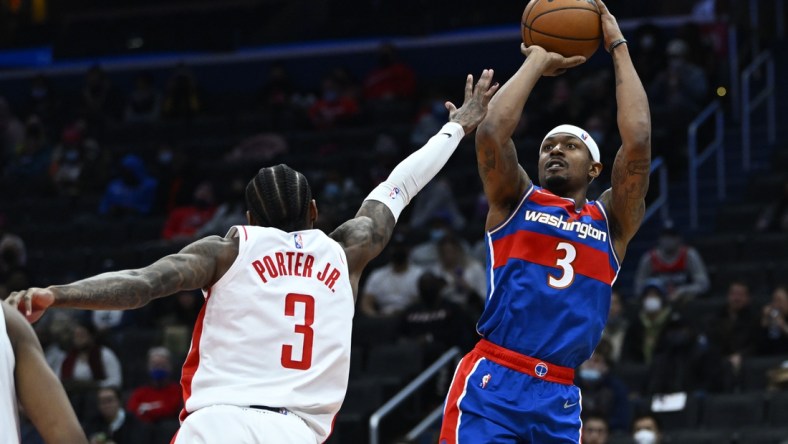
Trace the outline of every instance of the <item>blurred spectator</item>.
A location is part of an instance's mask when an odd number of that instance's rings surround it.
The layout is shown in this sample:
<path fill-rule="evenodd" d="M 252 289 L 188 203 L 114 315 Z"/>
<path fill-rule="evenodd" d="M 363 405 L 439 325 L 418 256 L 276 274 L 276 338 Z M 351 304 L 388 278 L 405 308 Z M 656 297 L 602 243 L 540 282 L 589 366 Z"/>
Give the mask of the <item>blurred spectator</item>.
<path fill-rule="evenodd" d="M 52 157 L 52 162 L 49 169 L 53 184 L 57 193 L 66 196 L 77 196 L 80 192 L 79 181 L 82 170 L 82 158 L 83 128 L 77 122 L 63 129 L 61 136 L 60 144 L 55 147 Z"/>
<path fill-rule="evenodd" d="M 91 127 L 102 129 L 114 112 L 111 94 L 112 90 L 110 79 L 99 65 L 94 65 L 88 71 L 85 80 L 85 84 L 82 90 L 82 102 L 83 116 Z"/>
<path fill-rule="evenodd" d="M 711 341 L 731 363 L 734 372 L 738 374 L 743 356 L 752 354 L 756 349 L 758 342 L 760 318 L 756 308 L 752 305 L 748 283 L 741 281 L 734 281 L 729 284 L 727 295 L 727 305 L 711 316 L 708 322 L 708 333 Z"/>
<path fill-rule="evenodd" d="M 143 122 L 154 121 L 158 119 L 161 109 L 161 96 L 155 87 L 153 76 L 149 73 L 145 72 L 138 75 L 135 80 L 134 90 L 128 95 L 125 112 L 125 118 L 126 122 Z"/>
<path fill-rule="evenodd" d="M 415 74 L 412 68 L 399 58 L 396 48 L 391 44 L 382 44 L 378 51 L 378 64 L 364 79 L 363 91 L 364 97 L 367 101 L 381 101 L 400 99 L 409 99 L 413 97 L 416 85 Z"/>
<path fill-rule="evenodd" d="M 782 285 L 775 288 L 772 294 L 771 302 L 763 307 L 760 326 L 761 326 L 761 331 L 758 349 L 759 354 L 769 355 L 788 354 L 788 286 Z"/>
<path fill-rule="evenodd" d="M 452 225 L 452 220 L 449 214 L 438 212 L 429 221 L 428 225 L 421 229 L 420 232 L 427 232 L 429 237 L 425 241 L 418 244 L 414 247 L 411 253 L 411 261 L 416 264 L 426 267 L 432 266 L 438 262 L 438 243 L 445 237 L 449 236 L 456 237 L 456 233 Z M 470 252 L 470 248 L 464 240 L 459 238 L 457 239 L 461 244 L 464 251 Z"/>
<path fill-rule="evenodd" d="M 41 116 L 42 120 L 49 124 L 55 124 L 57 117 L 58 99 L 49 79 L 43 74 L 38 74 L 32 79 L 29 92 L 27 109 L 29 114 L 35 114 Z"/>
<path fill-rule="evenodd" d="M 653 415 L 649 414 L 645 414 L 638 417 L 633 421 L 632 436 L 635 444 L 662 444 L 662 437 L 660 424 L 657 418 Z"/>
<path fill-rule="evenodd" d="M 647 395 L 678 393 L 721 392 L 732 387 L 732 375 L 729 366 L 716 348 L 711 345 L 705 335 L 698 332 L 694 325 L 678 313 L 672 313 L 661 333 L 655 348 L 645 391 Z"/>
<path fill-rule="evenodd" d="M 683 159 L 686 154 L 683 149 L 686 145 L 686 127 L 706 105 L 709 98 L 709 83 L 705 71 L 690 60 L 690 46 L 683 40 L 676 38 L 669 42 L 666 49 L 667 67 L 658 73 L 652 83 L 647 86 L 650 100 L 654 134 L 654 147 L 667 147 L 670 151 L 658 151 L 654 154 L 666 156 L 672 171 L 683 165 Z"/>
<path fill-rule="evenodd" d="M 582 420 L 581 444 L 607 444 L 609 437 L 609 430 L 607 422 L 603 417 L 593 414 L 586 414 Z"/>
<path fill-rule="evenodd" d="M 671 308 L 666 302 L 666 294 L 661 280 L 647 280 L 640 296 L 641 307 L 636 320 L 632 322 L 624 341 L 622 359 L 633 362 L 650 364 L 660 335 L 671 314 Z"/>
<path fill-rule="evenodd" d="M 16 154 L 17 150 L 23 142 L 25 135 L 25 127 L 19 119 L 12 112 L 8 103 L 4 97 L 0 97 L 0 167 L 4 167 Z"/>
<path fill-rule="evenodd" d="M 12 270 L 19 267 L 25 267 L 27 263 L 27 251 L 25 243 L 23 239 L 17 235 L 9 231 L 9 222 L 6 214 L 0 213 L 0 273 L 6 275 Z"/>
<path fill-rule="evenodd" d="M 782 193 L 760 213 L 756 225 L 756 230 L 763 231 L 788 232 L 788 180 L 784 180 L 782 187 Z"/>
<path fill-rule="evenodd" d="M 323 181 L 318 200 L 321 206 L 321 218 L 325 219 L 319 223 L 323 227 L 328 228 L 329 226 L 334 227 L 338 222 L 352 217 L 356 210 L 356 203 L 362 199 L 361 193 L 352 176 L 348 174 L 344 174 L 339 168 L 333 168 L 326 166 Z"/>
<path fill-rule="evenodd" d="M 210 220 L 209 220 L 197 230 L 194 236 L 198 238 L 204 237 L 210 235 L 217 235 L 224 236 L 232 226 L 239 225 L 244 225 L 248 223 L 246 218 L 245 189 L 246 183 L 242 178 L 236 177 L 226 186 L 221 189 L 223 196 L 219 205 Z"/>
<path fill-rule="evenodd" d="M 113 386 L 120 387 L 122 383 L 121 366 L 117 357 L 113 351 L 96 342 L 96 331 L 91 322 L 81 322 L 73 326 L 70 346 L 57 373 L 69 393 L 97 387 L 108 387 Z"/>
<path fill-rule="evenodd" d="M 148 214 L 152 209 L 156 195 L 157 180 L 148 174 L 142 160 L 135 155 L 129 154 L 121 159 L 119 175 L 108 184 L 99 207 L 99 213 L 103 215 L 122 216 L 143 214 Z"/>
<path fill-rule="evenodd" d="M 624 310 L 620 295 L 618 291 L 614 289 L 611 295 L 611 302 L 607 322 L 602 335 L 603 339 L 607 341 L 610 345 L 610 358 L 612 362 L 619 362 L 621 358 L 624 343 L 629 325 L 629 321 L 624 314 Z"/>
<path fill-rule="evenodd" d="M 407 307 L 402 317 L 402 332 L 404 337 L 414 339 L 423 344 L 426 356 L 425 362 L 431 362 L 438 358 L 441 354 L 453 346 L 457 346 L 462 350 L 470 350 L 476 337 L 472 321 L 461 307 L 444 299 L 441 295 L 446 283 L 443 279 L 426 270 L 418 279 L 418 300 Z"/>
<path fill-rule="evenodd" d="M 635 278 L 635 294 L 641 294 L 646 281 L 650 279 L 659 279 L 667 294 L 667 301 L 673 304 L 679 304 L 690 300 L 706 292 L 709 287 L 709 278 L 703 260 L 695 248 L 684 243 L 680 235 L 670 222 L 667 222 L 663 228 L 656 246 L 644 254 L 640 259 Z"/>
<path fill-rule="evenodd" d="M 97 395 L 97 406 L 99 414 L 85 425 L 85 430 L 91 444 L 134 444 L 148 442 L 148 434 L 143 426 L 132 414 L 128 414 L 122 407 L 120 392 L 116 387 L 105 387 L 98 390 Z"/>
<path fill-rule="evenodd" d="M 162 232 L 162 238 L 166 240 L 176 240 L 191 239 L 200 228 L 213 217 L 216 210 L 215 195 L 213 185 L 210 181 L 202 181 L 195 189 L 192 198 L 192 202 L 187 205 L 176 207 L 170 211 L 164 225 Z"/>
<path fill-rule="evenodd" d="M 629 412 L 628 389 L 612 369 L 613 364 L 609 356 L 610 344 L 602 340 L 590 358 L 580 365 L 576 378 L 575 383 L 582 391 L 582 407 L 584 411 L 603 418 L 610 430 L 626 430 L 629 426 Z"/>
<path fill-rule="evenodd" d="M 312 104 L 308 111 L 308 116 L 314 128 L 321 129 L 328 129 L 352 123 L 359 113 L 360 109 L 358 101 L 348 90 L 349 86 L 341 84 L 339 79 L 333 74 L 323 77 L 320 97 Z"/>
<path fill-rule="evenodd" d="M 645 23 L 634 30 L 634 38 L 630 40 L 633 50 L 633 61 L 637 70 L 638 74 L 644 85 L 651 85 L 665 63 L 666 56 L 664 51 L 665 43 L 664 30 L 658 26 L 652 23 Z"/>
<path fill-rule="evenodd" d="M 481 264 L 466 253 L 460 240 L 454 236 L 445 236 L 438 243 L 438 263 L 431 267 L 432 272 L 444 279 L 447 283 L 442 296 L 446 299 L 464 307 L 474 314 L 481 314 L 486 299 L 487 277 Z"/>
<path fill-rule="evenodd" d="M 306 117 L 304 105 L 310 101 L 298 95 L 293 84 L 291 75 L 283 64 L 274 62 L 268 73 L 268 78 L 258 94 L 258 100 L 264 114 L 264 118 L 266 123 L 265 128 L 283 131 L 301 126 Z"/>
<path fill-rule="evenodd" d="M 15 157 L 11 161 L 6 171 L 9 179 L 14 182 L 15 187 L 22 187 L 39 192 L 47 189 L 47 173 L 51 159 L 51 150 L 46 138 L 46 131 L 40 119 L 34 115 L 27 120 L 25 128 L 25 135 Z"/>
<path fill-rule="evenodd" d="M 162 106 L 162 113 L 164 117 L 171 119 L 191 119 L 202 110 L 202 105 L 195 77 L 185 64 L 180 63 L 177 67 L 174 73 L 169 79 Z"/>
<path fill-rule="evenodd" d="M 143 422 L 153 423 L 165 420 L 177 420 L 179 412 L 182 406 L 182 398 L 180 384 L 174 381 L 174 376 L 172 372 L 172 361 L 170 351 L 164 347 L 155 347 L 148 350 L 147 365 L 150 383 L 136 388 L 132 392 L 127 403 L 127 409 Z"/>
<path fill-rule="evenodd" d="M 409 140 L 412 146 L 420 146 L 427 142 L 429 138 L 436 134 L 445 122 L 448 111 L 445 106 L 446 101 L 444 92 L 439 90 L 432 90 L 428 95 L 421 106 L 416 118 L 416 122 L 411 131 Z"/>
<path fill-rule="evenodd" d="M 231 166 L 243 166 L 251 164 L 271 164 L 276 157 L 289 153 L 289 148 L 288 143 L 284 136 L 278 133 L 268 132 L 257 134 L 244 139 L 223 157 L 223 161 Z"/>
<path fill-rule="evenodd" d="M 409 222 L 409 227 L 415 230 L 426 228 L 434 218 L 443 218 L 450 224 L 452 229 L 456 231 L 461 231 L 464 227 L 466 222 L 464 217 L 460 211 L 453 192 L 451 184 L 447 177 L 444 175 L 435 179 L 425 186 L 414 203 Z"/>
<path fill-rule="evenodd" d="M 419 290 L 418 286 L 419 278 L 423 271 L 421 267 L 411 264 L 409 260 L 410 245 L 402 233 L 397 233 L 392 239 L 388 246 L 389 254 L 389 263 L 372 271 L 365 284 L 360 300 L 361 312 L 368 316 L 391 316 L 399 314 L 409 306 L 418 300 Z"/>

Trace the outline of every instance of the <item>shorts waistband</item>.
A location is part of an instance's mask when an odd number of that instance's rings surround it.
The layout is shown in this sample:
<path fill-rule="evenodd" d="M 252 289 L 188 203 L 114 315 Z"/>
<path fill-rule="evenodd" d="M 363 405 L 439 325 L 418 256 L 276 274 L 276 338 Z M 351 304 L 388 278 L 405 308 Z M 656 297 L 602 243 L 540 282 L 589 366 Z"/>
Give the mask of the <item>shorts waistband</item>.
<path fill-rule="evenodd" d="M 283 408 L 272 407 L 260 405 L 251 405 L 247 407 L 254 409 L 270 411 L 276 413 L 286 415 L 290 412 L 287 409 Z"/>
<path fill-rule="evenodd" d="M 573 385 L 574 377 L 574 369 L 553 364 L 528 356 L 513 351 L 497 345 L 482 338 L 473 349 L 478 353 L 484 357 L 498 364 L 506 367 L 529 375 L 536 378 L 552 382 L 568 385 Z"/>

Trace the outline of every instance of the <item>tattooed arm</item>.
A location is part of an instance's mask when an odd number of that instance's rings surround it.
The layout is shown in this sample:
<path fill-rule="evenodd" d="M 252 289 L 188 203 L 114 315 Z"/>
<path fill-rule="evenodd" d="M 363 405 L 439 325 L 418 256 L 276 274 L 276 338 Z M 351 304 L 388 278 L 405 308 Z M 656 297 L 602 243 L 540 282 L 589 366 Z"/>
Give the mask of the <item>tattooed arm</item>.
<path fill-rule="evenodd" d="M 487 117 L 480 125 L 476 137 L 477 165 L 490 208 L 487 217 L 486 226 L 487 230 L 497 225 L 507 217 L 520 197 L 532 182 L 518 161 L 514 144 L 511 137 L 520 120 L 524 106 L 533 88 L 541 77 L 559 75 L 569 68 L 585 61 L 582 57 L 565 58 L 555 53 L 548 53 L 542 47 L 534 46 L 526 48 L 522 45 L 521 50 L 527 57 L 519 69 L 502 87 L 500 92 L 492 99 Z"/>
<path fill-rule="evenodd" d="M 167 256 L 144 268 L 105 273 L 69 284 L 53 286 L 44 289 L 34 288 L 12 293 L 6 302 L 22 310 L 31 322 L 37 320 L 48 307 L 68 307 L 84 309 L 131 309 L 143 306 L 154 299 L 174 294 L 180 291 L 209 287 L 219 279 L 233 263 L 238 253 L 238 239 L 232 234 L 228 237 L 211 236 L 197 241 L 185 247 L 178 253 Z"/>
<path fill-rule="evenodd" d="M 627 246 L 642 222 L 645 212 L 645 196 L 648 189 L 651 157 L 651 127 L 649 106 L 645 91 L 631 60 L 626 44 L 618 44 L 611 53 L 613 59 L 616 79 L 617 121 L 622 141 L 622 145 L 615 158 L 611 175 L 612 187 L 601 195 L 599 200 L 608 207 L 614 244 L 619 259 L 623 259 Z M 596 0 L 601 12 L 606 48 L 623 37 L 614 17 L 610 13 L 602 1 Z"/>

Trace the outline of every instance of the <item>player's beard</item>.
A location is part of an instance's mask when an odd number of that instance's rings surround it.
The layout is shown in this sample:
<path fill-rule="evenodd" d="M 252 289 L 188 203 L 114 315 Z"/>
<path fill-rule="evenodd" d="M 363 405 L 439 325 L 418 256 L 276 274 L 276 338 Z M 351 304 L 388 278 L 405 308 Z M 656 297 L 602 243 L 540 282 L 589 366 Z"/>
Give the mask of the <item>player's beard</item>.
<path fill-rule="evenodd" d="M 557 195 L 561 196 L 564 191 L 568 188 L 569 184 L 569 178 L 564 175 L 552 175 L 545 178 L 545 186 L 548 190 Z"/>

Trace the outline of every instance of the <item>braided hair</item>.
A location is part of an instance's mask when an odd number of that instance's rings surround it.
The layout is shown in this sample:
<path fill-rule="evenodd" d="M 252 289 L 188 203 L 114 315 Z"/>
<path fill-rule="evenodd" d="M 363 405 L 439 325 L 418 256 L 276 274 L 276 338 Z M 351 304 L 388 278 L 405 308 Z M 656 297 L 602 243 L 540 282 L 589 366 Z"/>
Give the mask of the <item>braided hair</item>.
<path fill-rule="evenodd" d="M 312 199 L 311 189 L 305 176 L 284 164 L 280 164 L 272 167 L 261 168 L 254 178 L 247 185 L 245 195 L 247 207 L 255 221 L 258 225 L 276 228 L 288 232 L 308 228 L 309 205 Z"/>

